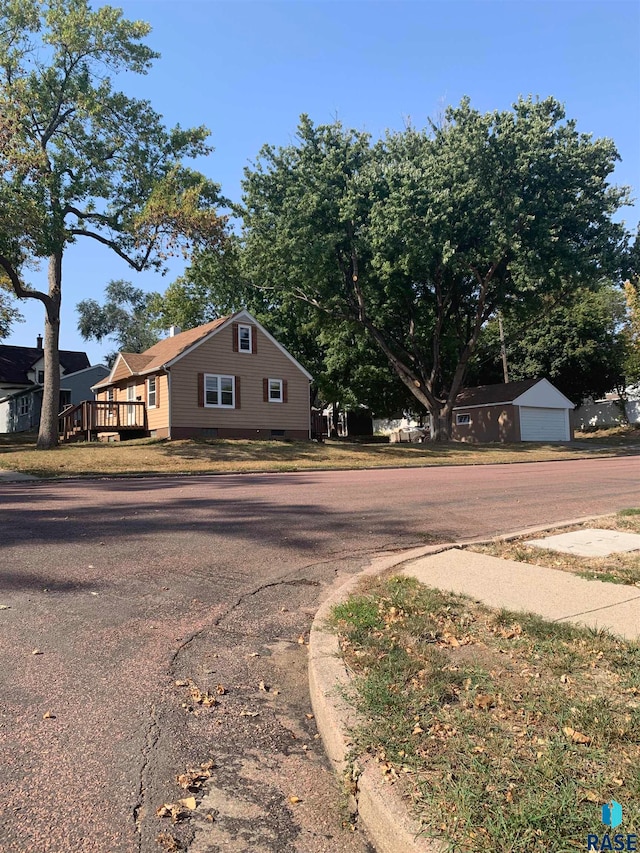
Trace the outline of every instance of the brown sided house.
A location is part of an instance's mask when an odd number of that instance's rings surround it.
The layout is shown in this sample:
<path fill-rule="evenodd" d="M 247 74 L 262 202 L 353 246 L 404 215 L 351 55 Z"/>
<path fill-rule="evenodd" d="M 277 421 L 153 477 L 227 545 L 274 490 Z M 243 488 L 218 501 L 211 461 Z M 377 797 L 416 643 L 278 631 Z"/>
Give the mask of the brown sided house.
<path fill-rule="evenodd" d="M 119 353 L 108 377 L 93 387 L 97 401 L 127 403 L 133 413 L 146 404 L 145 430 L 149 435 L 174 439 L 199 437 L 242 438 L 310 438 L 310 374 L 245 310 L 190 330 L 171 335 L 141 354 Z"/>
<path fill-rule="evenodd" d="M 569 441 L 573 438 L 570 415 L 575 405 L 546 379 L 529 379 L 512 382 L 466 389 L 458 396 L 453 412 L 452 436 L 455 440 L 471 442 L 514 442 L 527 441 L 558 442 Z"/>

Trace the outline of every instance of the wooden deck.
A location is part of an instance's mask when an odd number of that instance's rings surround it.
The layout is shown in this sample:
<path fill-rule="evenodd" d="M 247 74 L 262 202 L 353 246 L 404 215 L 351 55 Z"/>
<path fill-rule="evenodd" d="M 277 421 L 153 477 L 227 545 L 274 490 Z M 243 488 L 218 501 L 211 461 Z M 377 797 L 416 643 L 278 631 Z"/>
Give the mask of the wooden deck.
<path fill-rule="evenodd" d="M 67 442 L 78 440 L 95 440 L 99 433 L 117 433 L 120 438 L 144 434 L 148 432 L 145 402 L 132 401 L 122 402 L 100 401 L 84 401 L 68 408 L 59 414 L 59 428 L 61 442 Z"/>

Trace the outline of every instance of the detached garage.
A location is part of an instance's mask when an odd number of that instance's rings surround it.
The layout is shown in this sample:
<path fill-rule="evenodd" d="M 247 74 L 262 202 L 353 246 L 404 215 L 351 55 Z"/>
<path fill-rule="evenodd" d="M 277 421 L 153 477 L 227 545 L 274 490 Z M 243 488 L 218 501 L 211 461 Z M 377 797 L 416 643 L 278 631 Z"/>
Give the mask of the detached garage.
<path fill-rule="evenodd" d="M 573 439 L 569 413 L 575 405 L 546 379 L 531 379 L 502 384 L 466 389 L 458 396 L 453 413 L 453 438 L 460 441 L 475 442 L 512 442 L 527 441 L 550 442 L 566 442 Z"/>

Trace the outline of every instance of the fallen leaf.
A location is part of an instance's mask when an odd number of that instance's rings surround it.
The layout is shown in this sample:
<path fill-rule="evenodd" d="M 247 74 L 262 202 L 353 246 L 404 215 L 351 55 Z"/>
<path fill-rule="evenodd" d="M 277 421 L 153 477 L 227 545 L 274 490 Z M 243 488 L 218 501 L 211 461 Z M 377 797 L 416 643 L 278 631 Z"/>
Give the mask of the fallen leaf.
<path fill-rule="evenodd" d="M 187 680 L 176 680 L 175 682 L 175 686 L 180 687 L 185 687 L 189 686 L 190 682 Z"/>
<path fill-rule="evenodd" d="M 261 680 L 259 683 L 258 688 L 259 690 L 264 692 L 268 692 L 268 689 L 264 681 Z"/>
<path fill-rule="evenodd" d="M 192 810 L 196 810 L 196 802 L 195 797 L 191 797 L 183 798 L 178 801 L 179 805 L 187 809 Z"/>
<path fill-rule="evenodd" d="M 306 718 L 310 720 L 313 719 L 314 719 L 314 715 L 312 713 L 309 713 L 305 714 Z"/>
<path fill-rule="evenodd" d="M 7 605 L 1 604 L 0 605 L 0 610 L 6 610 L 11 609 L 11 607 Z M 46 591 L 48 590 L 43 590 Z"/>
<path fill-rule="evenodd" d="M 297 796 L 293 795 L 288 797 L 288 799 L 291 804 L 295 804 L 301 802 L 301 798 Z"/>
<path fill-rule="evenodd" d="M 210 822 L 213 822 L 214 820 L 213 815 L 209 813 L 209 814 L 206 815 L 206 820 Z"/>
<path fill-rule="evenodd" d="M 56 715 L 49 711 L 48 711 L 43 714 L 43 719 L 56 719 Z"/>
<path fill-rule="evenodd" d="M 589 789 L 584 792 L 583 799 L 593 803 L 600 803 L 601 799 L 598 793 L 591 789 Z"/>
<path fill-rule="evenodd" d="M 156 816 L 161 819 L 170 817 L 174 824 L 187 816 L 186 809 L 178 803 L 165 803 L 156 810 Z"/>
<path fill-rule="evenodd" d="M 156 838 L 156 843 L 169 853 L 176 853 L 185 849 L 183 845 L 176 839 L 168 833 L 160 833 Z"/>
<path fill-rule="evenodd" d="M 222 684 L 218 684 L 216 690 L 217 694 L 220 695 L 224 695 L 227 693 L 226 689 Z"/>
<path fill-rule="evenodd" d="M 564 727 L 563 730 L 564 734 L 573 742 L 579 744 L 583 744 L 587 745 L 592 742 L 592 738 L 585 734 L 575 730 L 570 727 Z"/>
<path fill-rule="evenodd" d="M 476 694 L 474 701 L 474 705 L 478 708 L 485 710 L 489 709 L 491 707 L 495 704 L 495 698 L 493 695 L 485 694 Z"/>
<path fill-rule="evenodd" d="M 300 635 L 297 640 L 297 643 L 301 645 L 303 645 L 305 644 L 305 640 L 304 635 Z"/>
<path fill-rule="evenodd" d="M 36 648 L 32 651 L 32 655 L 39 655 L 43 654 L 41 650 Z"/>
<path fill-rule="evenodd" d="M 242 717 L 256 717 L 259 715 L 259 711 L 255 711 L 241 710 L 239 715 Z"/>
<path fill-rule="evenodd" d="M 412 734 L 420 734 L 424 732 L 424 731 L 419 724 L 416 724 L 413 729 Z"/>
<path fill-rule="evenodd" d="M 249 654 L 250 657 L 259 657 L 260 655 L 259 653 L 255 652 Z"/>

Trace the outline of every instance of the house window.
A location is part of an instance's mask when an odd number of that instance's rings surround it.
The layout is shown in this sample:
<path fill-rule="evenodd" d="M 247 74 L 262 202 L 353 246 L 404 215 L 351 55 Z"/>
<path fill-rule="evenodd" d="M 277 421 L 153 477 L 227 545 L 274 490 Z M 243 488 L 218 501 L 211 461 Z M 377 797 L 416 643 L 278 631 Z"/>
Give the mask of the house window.
<path fill-rule="evenodd" d="M 115 399 L 115 389 L 113 388 L 108 388 L 106 392 L 106 398 L 107 402 L 113 402 Z"/>
<path fill-rule="evenodd" d="M 252 328 L 248 325 L 238 325 L 238 351 L 250 353 L 252 352 Z"/>
<path fill-rule="evenodd" d="M 157 404 L 157 394 L 156 383 L 157 379 L 155 376 L 147 379 L 147 402 L 148 408 L 156 408 Z"/>
<path fill-rule="evenodd" d="M 44 376 L 45 374 L 44 370 L 38 370 L 37 373 L 37 383 L 39 384 L 43 384 L 44 382 Z"/>
<path fill-rule="evenodd" d="M 461 413 L 456 415 L 456 425 L 460 426 L 461 425 L 470 425 L 471 421 L 470 414 L 468 413 Z"/>
<path fill-rule="evenodd" d="M 28 415 L 29 411 L 29 404 L 30 400 L 29 396 L 26 395 L 18 399 L 18 415 L 23 416 Z"/>
<path fill-rule="evenodd" d="M 279 379 L 268 379 L 269 387 L 269 391 L 268 398 L 269 402 L 283 402 L 283 381 Z"/>
<path fill-rule="evenodd" d="M 204 379 L 204 402 L 206 407 L 221 407 L 234 408 L 234 377 L 228 376 L 205 374 Z"/>

